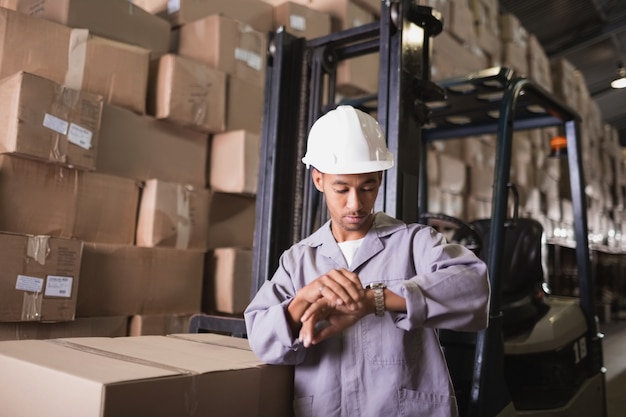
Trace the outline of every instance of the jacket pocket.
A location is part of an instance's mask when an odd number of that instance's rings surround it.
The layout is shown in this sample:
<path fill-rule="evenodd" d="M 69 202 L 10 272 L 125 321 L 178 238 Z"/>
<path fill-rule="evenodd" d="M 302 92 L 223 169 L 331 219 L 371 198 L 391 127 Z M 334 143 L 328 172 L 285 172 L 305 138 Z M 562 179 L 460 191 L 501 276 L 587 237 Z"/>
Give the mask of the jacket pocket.
<path fill-rule="evenodd" d="M 398 392 L 399 400 L 399 417 L 419 417 L 423 416 L 436 417 L 458 417 L 457 403 L 455 397 L 402 389 Z"/>
<path fill-rule="evenodd" d="M 389 315 L 387 314 L 382 317 L 369 316 L 360 321 L 362 332 L 364 353 L 366 358 L 372 363 L 382 365 L 398 365 L 415 364 L 418 360 L 421 354 L 421 329 L 415 329 L 408 331 L 403 330 L 396 327 Z"/>

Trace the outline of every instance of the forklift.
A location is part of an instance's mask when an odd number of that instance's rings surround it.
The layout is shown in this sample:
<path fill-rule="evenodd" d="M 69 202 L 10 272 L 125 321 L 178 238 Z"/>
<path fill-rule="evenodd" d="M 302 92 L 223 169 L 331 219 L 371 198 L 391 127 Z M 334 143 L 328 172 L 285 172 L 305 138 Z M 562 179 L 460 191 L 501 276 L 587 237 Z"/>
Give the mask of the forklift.
<path fill-rule="evenodd" d="M 415 0 L 381 0 L 380 21 L 308 40 L 294 36 L 281 28 L 271 34 L 268 51 L 250 298 L 275 271 L 281 252 L 305 237 L 328 219 L 322 196 L 315 189 L 300 160 L 304 152 L 309 128 L 319 116 L 341 104 L 350 104 L 374 115 L 386 135 L 389 150 L 396 155 L 396 165 L 386 172 L 375 208 L 404 221 L 451 225 L 454 231 L 449 238 L 468 245 L 487 263 L 492 291 L 489 326 L 476 334 L 440 330 L 440 338 L 456 392 L 461 417 L 532 416 L 606 416 L 602 337 L 598 330 L 591 273 L 580 137 L 580 116 L 541 87 L 507 68 L 493 68 L 437 83 L 430 81 L 431 40 L 443 30 L 441 15 L 433 8 L 417 5 Z M 510 181 L 513 131 L 555 126 L 564 130 L 575 224 L 576 256 L 580 296 L 576 298 L 554 297 L 540 290 L 543 274 L 538 257 L 543 247 L 541 223 L 518 216 L 515 187 Z M 436 141 L 488 133 L 495 134 L 497 149 L 490 218 L 467 222 L 444 214 L 428 212 L 427 146 Z M 379 54 L 379 92 L 346 100 L 337 91 L 337 67 L 343 61 L 375 52 Z M 246 338 L 243 318 L 201 314 L 191 317 L 190 332 L 218 332 Z M 514 199 L 512 217 L 508 201 Z"/>

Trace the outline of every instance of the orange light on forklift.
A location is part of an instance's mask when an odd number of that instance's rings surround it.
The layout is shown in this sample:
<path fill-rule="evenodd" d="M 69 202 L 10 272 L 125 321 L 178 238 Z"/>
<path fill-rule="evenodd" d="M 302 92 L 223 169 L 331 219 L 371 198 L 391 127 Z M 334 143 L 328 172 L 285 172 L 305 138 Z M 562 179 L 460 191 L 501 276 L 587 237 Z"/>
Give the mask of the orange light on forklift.
<path fill-rule="evenodd" d="M 567 154 L 567 142 L 566 137 L 562 136 L 553 136 L 550 141 L 550 157 L 556 157 L 563 156 Z"/>

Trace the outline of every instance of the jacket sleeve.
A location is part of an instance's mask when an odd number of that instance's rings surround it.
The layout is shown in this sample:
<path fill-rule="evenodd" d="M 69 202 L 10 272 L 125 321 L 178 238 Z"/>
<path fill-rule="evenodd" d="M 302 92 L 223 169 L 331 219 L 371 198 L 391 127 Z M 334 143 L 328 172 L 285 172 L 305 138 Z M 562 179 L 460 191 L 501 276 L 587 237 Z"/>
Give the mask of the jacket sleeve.
<path fill-rule="evenodd" d="M 244 315 L 249 343 L 252 350 L 260 360 L 268 364 L 285 365 L 294 365 L 303 362 L 306 350 L 297 337 L 293 335 L 287 317 L 287 307 L 295 295 L 295 290 L 285 263 L 287 255 L 283 254 L 280 259 L 280 264 L 272 279 L 264 283 L 246 309 Z"/>
<path fill-rule="evenodd" d="M 416 276 L 403 282 L 398 289 L 400 294 L 405 298 L 407 305 L 407 313 L 392 315 L 398 327 L 407 330 L 418 327 L 438 328 L 465 331 L 477 331 L 488 326 L 490 290 L 486 264 L 473 253 L 462 245 L 446 243 L 445 238 L 433 229 L 427 227 L 415 230 L 412 242 L 412 247 Z"/>

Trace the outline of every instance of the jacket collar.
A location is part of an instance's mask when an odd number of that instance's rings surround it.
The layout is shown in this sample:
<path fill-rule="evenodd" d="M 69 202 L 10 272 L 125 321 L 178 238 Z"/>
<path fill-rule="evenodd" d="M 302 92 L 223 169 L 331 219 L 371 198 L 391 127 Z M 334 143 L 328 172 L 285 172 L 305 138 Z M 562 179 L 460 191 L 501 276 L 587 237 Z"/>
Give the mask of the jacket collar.
<path fill-rule="evenodd" d="M 350 269 L 355 270 L 362 264 L 385 248 L 381 239 L 398 231 L 406 229 L 407 225 L 403 222 L 387 215 L 382 212 L 377 212 L 375 216 L 372 226 L 366 235 L 364 240 L 356 254 Z M 299 243 L 312 247 L 319 247 L 320 255 L 333 259 L 340 266 L 346 267 L 346 263 L 342 253 L 331 231 L 331 221 L 329 220 L 314 233 Z"/>

